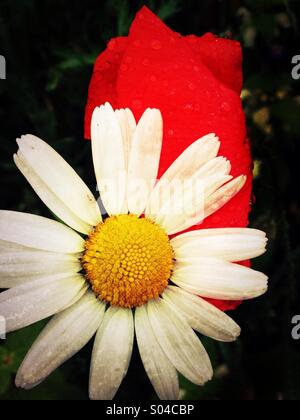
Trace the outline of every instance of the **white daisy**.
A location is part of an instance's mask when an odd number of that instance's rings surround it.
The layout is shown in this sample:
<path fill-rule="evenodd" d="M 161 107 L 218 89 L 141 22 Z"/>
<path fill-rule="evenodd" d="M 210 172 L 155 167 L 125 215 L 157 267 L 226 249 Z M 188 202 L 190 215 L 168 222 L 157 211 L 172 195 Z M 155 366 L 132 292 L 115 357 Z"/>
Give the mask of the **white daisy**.
<path fill-rule="evenodd" d="M 92 121 L 92 150 L 97 183 L 101 186 L 101 200 L 109 216 L 102 218 L 94 196 L 77 174 L 50 146 L 32 135 L 27 135 L 18 140 L 19 149 L 14 158 L 17 166 L 46 205 L 64 224 L 39 216 L 9 211 L 0 211 L 0 288 L 9 289 L 0 294 L 0 314 L 5 317 L 8 332 L 22 328 L 48 317 L 53 317 L 31 348 L 17 373 L 16 384 L 26 389 L 36 386 L 64 362 L 76 353 L 96 334 L 90 373 L 90 398 L 95 399 L 110 399 L 114 397 L 128 369 L 135 333 L 144 367 L 160 399 L 177 399 L 179 395 L 178 371 L 195 384 L 202 385 L 212 377 L 212 369 L 209 358 L 194 330 L 219 341 L 230 342 L 238 337 L 240 329 L 232 319 L 200 297 L 231 300 L 250 299 L 263 294 L 267 288 L 267 277 L 263 274 L 235 263 L 261 255 L 265 251 L 266 239 L 264 232 L 248 228 L 200 229 L 170 238 L 216 211 L 235 195 L 245 184 L 245 176 L 230 180 L 230 162 L 218 156 L 219 142 L 213 133 L 194 142 L 173 164 L 155 186 L 162 143 L 162 117 L 157 109 L 147 109 L 137 125 L 130 110 L 114 110 L 108 104 L 95 109 Z M 165 186 L 175 180 L 201 180 L 203 194 L 198 194 L 188 185 L 168 192 Z M 171 203 L 181 203 L 184 194 L 187 198 L 191 212 L 185 212 L 180 204 L 174 212 Z M 133 188 L 136 180 L 141 181 L 142 188 Z M 103 189 L 103 180 L 109 183 L 109 188 Z"/>

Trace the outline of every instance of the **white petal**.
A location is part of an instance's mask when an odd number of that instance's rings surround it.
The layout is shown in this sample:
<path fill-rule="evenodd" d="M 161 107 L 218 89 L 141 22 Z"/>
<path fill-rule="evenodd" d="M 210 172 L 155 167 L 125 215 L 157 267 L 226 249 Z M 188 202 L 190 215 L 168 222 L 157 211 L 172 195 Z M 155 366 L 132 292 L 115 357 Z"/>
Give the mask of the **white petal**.
<path fill-rule="evenodd" d="M 132 311 L 128 309 L 114 307 L 110 307 L 105 314 L 104 320 L 100 327 L 96 337 L 92 358 L 90 377 L 90 398 L 93 400 L 109 400 L 114 397 L 128 369 L 131 357 L 133 344 L 134 332 L 134 327 Z"/>
<path fill-rule="evenodd" d="M 22 364 L 17 374 L 16 381 L 16 385 L 26 389 L 30 389 L 37 385 L 50 375 L 54 370 L 75 354 L 86 345 L 96 332 L 102 321 L 105 309 L 105 305 L 96 299 L 92 292 L 87 292 L 78 302 L 69 308 L 55 316 L 51 320 L 32 346 Z"/>
<path fill-rule="evenodd" d="M 3 240 L 0 239 L 0 252 L 17 252 L 29 250 L 33 250 L 33 249 L 20 245 Z M 35 251 L 37 251 L 36 249 Z"/>
<path fill-rule="evenodd" d="M 40 251 L 28 248 L 28 250 L 13 252 L 5 251 L 0 254 L 0 288 L 9 288 L 14 287 L 23 283 L 32 281 L 46 274 L 57 273 L 55 274 L 66 273 L 70 274 L 79 272 L 82 268 L 78 257 L 76 254 L 63 254 Z"/>
<path fill-rule="evenodd" d="M 110 105 L 107 102 L 105 105 L 95 109 L 92 117 L 91 128 L 92 149 L 95 172 L 98 186 L 103 204 L 108 214 L 112 215 L 117 214 L 126 213 L 126 178 L 125 155 L 121 129 L 118 118 Z"/>
<path fill-rule="evenodd" d="M 18 155 L 14 158 L 18 167 L 31 184 L 35 191 L 49 208 L 60 218 L 72 227 L 85 233 L 89 231 L 89 226 L 93 226 L 101 222 L 101 216 L 99 208 L 93 195 L 86 185 L 71 167 L 55 150 L 42 140 L 32 135 L 26 135 L 17 140 L 19 147 Z"/>
<path fill-rule="evenodd" d="M 190 145 L 174 162 L 163 175 L 157 183 L 151 194 L 149 202 L 146 209 L 146 216 L 154 218 L 156 214 L 158 214 L 161 208 L 169 198 L 171 189 L 176 188 L 176 184 L 181 183 L 186 179 L 190 179 L 198 173 L 204 175 L 208 168 L 207 165 L 211 166 L 214 162 L 220 146 L 218 139 L 214 134 L 210 134 L 201 138 Z"/>
<path fill-rule="evenodd" d="M 266 292 L 267 288 L 267 277 L 262 273 L 240 265 L 213 258 L 205 257 L 198 258 L 196 264 L 181 264 L 179 261 L 174 268 L 172 280 L 175 284 L 192 293 L 209 298 L 227 300 L 240 300 L 249 299 L 260 296 Z"/>
<path fill-rule="evenodd" d="M 156 222 L 160 224 L 166 231 L 170 235 L 172 235 L 185 230 L 192 226 L 199 224 L 210 215 L 218 210 L 239 192 L 246 182 L 246 176 L 241 176 L 228 182 L 232 177 L 228 175 L 223 175 L 217 174 L 204 181 L 204 186 L 199 185 L 200 189 L 194 187 L 192 190 L 185 195 L 183 195 L 184 199 L 179 201 L 184 203 L 184 211 L 178 212 L 178 211 L 174 214 L 170 211 L 170 215 L 166 214 L 165 216 L 157 218 Z M 165 208 L 162 213 L 166 213 Z M 225 181 L 227 184 L 223 185 Z"/>
<path fill-rule="evenodd" d="M 164 292 L 163 297 L 173 304 L 176 311 L 180 311 L 185 317 L 192 328 L 204 335 L 219 341 L 226 342 L 235 341 L 240 334 L 240 327 L 227 315 L 200 297 L 187 292 L 180 288 L 172 286 L 169 286 Z"/>
<path fill-rule="evenodd" d="M 145 305 L 142 306 L 135 309 L 135 327 L 137 340 L 141 358 L 147 374 L 160 399 L 165 400 L 177 400 L 179 397 L 179 385 L 177 372 L 166 356 L 159 344 L 156 338 L 150 323 Z"/>
<path fill-rule="evenodd" d="M 117 117 L 121 128 L 125 160 L 125 166 L 127 172 L 128 166 L 130 153 L 132 146 L 133 137 L 136 127 L 136 122 L 133 114 L 130 109 L 126 108 L 127 109 L 119 109 L 115 111 Z"/>
<path fill-rule="evenodd" d="M 122 134 L 123 146 L 124 150 L 125 168 L 124 180 L 125 186 L 125 192 L 126 196 L 123 211 L 124 213 L 128 213 L 127 185 L 128 181 L 128 174 L 129 158 L 132 145 L 133 137 L 136 127 L 136 122 L 133 114 L 130 109 L 126 108 L 127 109 L 119 109 L 115 111 L 115 113 L 118 119 Z"/>
<path fill-rule="evenodd" d="M 189 380 L 195 384 L 202 385 L 211 379 L 213 373 L 209 358 L 204 348 L 194 332 L 185 319 L 177 313 L 169 303 L 161 299 L 157 300 L 151 301 L 147 304 L 148 315 L 154 332 L 159 343 L 167 356 L 176 369 Z"/>
<path fill-rule="evenodd" d="M 0 294 L 0 313 L 6 321 L 7 332 L 14 331 L 32 324 L 48 317 L 66 308 L 79 299 L 87 289 L 87 285 L 83 277 L 79 274 L 76 274 L 71 277 L 57 276 L 50 276 L 44 279 L 24 284 L 6 291 Z"/>
<path fill-rule="evenodd" d="M 151 193 L 155 184 L 158 172 L 162 144 L 163 128 L 163 123 L 161 114 L 159 110 L 148 108 L 141 117 L 134 134 L 129 161 L 128 182 L 128 207 L 130 212 L 138 215 L 142 214 L 146 207 Z"/>
<path fill-rule="evenodd" d="M 40 198 L 54 214 L 68 225 L 79 232 L 86 234 L 89 234 L 92 229 L 92 226 L 85 223 L 72 212 L 52 191 L 38 176 L 25 161 L 23 157 L 19 151 L 19 155 L 14 155 L 14 161 L 19 170 L 31 185 Z"/>
<path fill-rule="evenodd" d="M 222 207 L 229 201 L 242 189 L 246 182 L 247 178 L 245 175 L 241 175 L 226 184 L 215 192 L 206 200 L 205 205 L 204 214 L 204 218 L 206 218 L 217 211 Z"/>
<path fill-rule="evenodd" d="M 181 188 L 176 189 L 171 196 L 169 201 L 164 204 L 155 218 L 155 222 L 161 225 L 169 235 L 182 231 L 191 226 L 204 220 L 205 203 L 208 198 L 212 194 L 226 182 L 232 179 L 232 176 L 221 173 L 216 173 L 205 178 L 193 179 L 183 184 Z"/>
<path fill-rule="evenodd" d="M 85 242 L 78 234 L 71 229 L 58 222 L 39 216 L 18 212 L 0 210 L 0 239 L 20 245 L 47 251 L 66 253 L 77 253 L 83 251 Z"/>
<path fill-rule="evenodd" d="M 223 228 L 219 229 L 200 229 L 196 231 L 188 232 L 178 236 L 170 241 L 175 252 L 177 261 L 189 263 L 199 257 L 214 257 L 231 261 L 240 261 L 256 257 L 264 253 L 266 249 L 266 244 L 267 240 L 264 232 L 255 229 L 243 228 Z"/>

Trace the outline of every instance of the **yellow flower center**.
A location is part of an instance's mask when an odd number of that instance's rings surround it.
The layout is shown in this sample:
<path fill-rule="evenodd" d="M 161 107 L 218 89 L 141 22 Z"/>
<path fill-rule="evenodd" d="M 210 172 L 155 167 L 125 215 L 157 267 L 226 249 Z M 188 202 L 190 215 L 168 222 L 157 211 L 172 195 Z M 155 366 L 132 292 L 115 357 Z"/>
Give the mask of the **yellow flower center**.
<path fill-rule="evenodd" d="M 104 223 L 99 224 L 90 235 L 86 242 L 86 249 L 82 259 L 82 263 L 87 279 L 90 283 L 95 294 L 98 298 L 112 305 L 131 308 L 142 305 L 149 300 L 159 297 L 168 284 L 174 261 L 174 253 L 167 235 L 158 225 L 146 218 L 139 218 L 134 215 L 119 215 L 107 218 Z"/>

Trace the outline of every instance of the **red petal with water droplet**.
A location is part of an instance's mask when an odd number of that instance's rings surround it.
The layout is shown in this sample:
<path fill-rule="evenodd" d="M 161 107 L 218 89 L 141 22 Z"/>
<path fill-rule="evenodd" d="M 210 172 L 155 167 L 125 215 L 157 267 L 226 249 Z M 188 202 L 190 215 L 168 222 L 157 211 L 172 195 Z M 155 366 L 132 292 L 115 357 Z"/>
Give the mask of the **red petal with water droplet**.
<path fill-rule="evenodd" d="M 192 36 L 184 37 L 172 31 L 144 6 L 134 19 L 128 36 L 111 40 L 107 48 L 97 59 L 90 86 L 85 121 L 85 136 L 90 139 L 90 123 L 93 109 L 106 101 L 110 102 L 115 108 L 130 107 L 138 120 L 146 107 L 153 107 L 161 109 L 164 121 L 164 138 L 159 173 L 159 177 L 189 145 L 203 135 L 213 132 L 221 139 L 220 154 L 228 158 L 233 166 L 231 174 L 235 177 L 244 174 L 249 177 L 242 191 L 220 210 L 205 220 L 203 224 L 192 229 L 223 227 L 245 227 L 248 223 L 252 177 L 250 149 L 246 134 L 245 118 L 240 99 L 240 91 L 242 82 L 241 51 L 238 42 L 218 38 L 210 34 L 199 37 Z M 239 302 L 211 301 L 223 310 L 235 308 Z"/>

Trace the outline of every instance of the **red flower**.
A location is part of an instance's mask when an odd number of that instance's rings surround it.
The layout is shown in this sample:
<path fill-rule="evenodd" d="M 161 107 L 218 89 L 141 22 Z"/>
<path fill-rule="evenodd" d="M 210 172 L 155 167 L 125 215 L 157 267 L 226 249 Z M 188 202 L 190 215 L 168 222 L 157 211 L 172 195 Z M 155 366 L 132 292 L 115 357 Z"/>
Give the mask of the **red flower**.
<path fill-rule="evenodd" d="M 90 125 L 92 113 L 95 107 L 107 101 L 117 108 L 130 107 L 138 120 L 147 107 L 160 108 L 164 122 L 164 136 L 159 175 L 160 177 L 174 160 L 196 139 L 211 132 L 215 133 L 220 138 L 221 146 L 219 154 L 228 158 L 232 165 L 232 175 L 236 177 L 244 173 L 249 178 L 242 191 L 220 210 L 205 220 L 199 228 L 232 227 L 245 227 L 248 223 L 248 215 L 250 208 L 250 198 L 252 182 L 251 167 L 252 163 L 246 133 L 245 118 L 242 108 L 240 97 L 242 82 L 242 64 L 241 49 L 238 42 L 219 38 L 209 33 L 201 37 L 191 36 L 184 37 L 172 31 L 144 6 L 134 19 L 128 37 L 113 38 L 108 44 L 107 48 L 97 59 L 90 85 L 85 120 L 85 136 L 90 139 Z M 215 305 L 224 310 L 235 308 L 239 302 L 212 301 Z"/>

